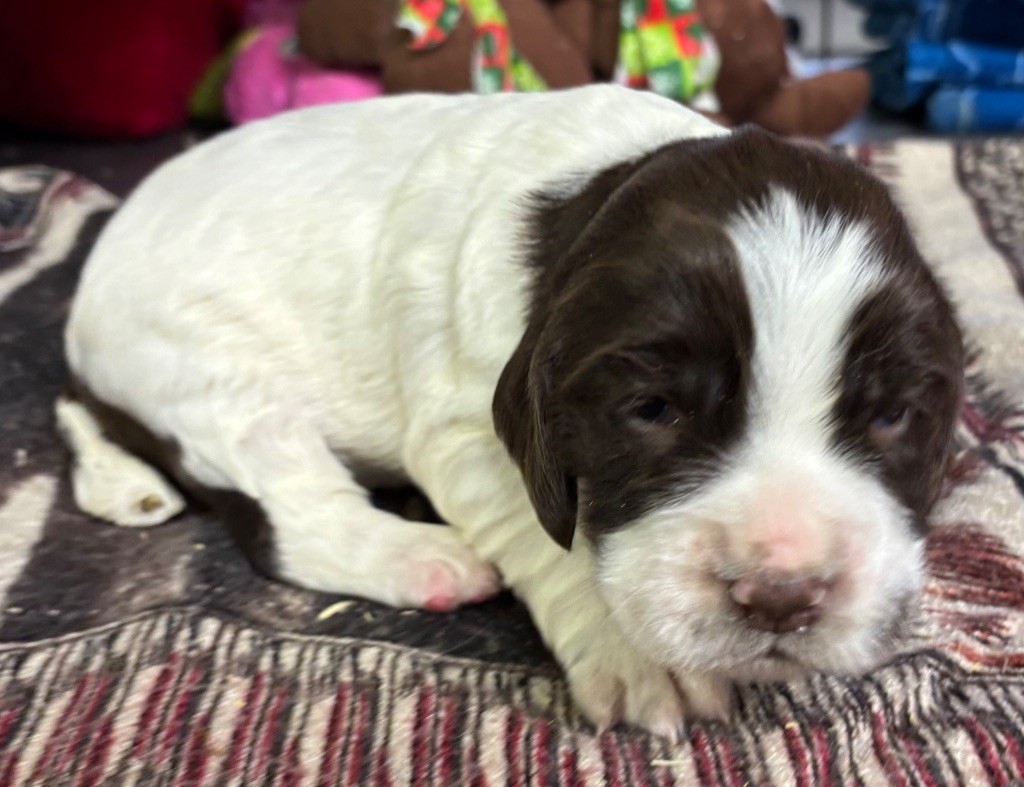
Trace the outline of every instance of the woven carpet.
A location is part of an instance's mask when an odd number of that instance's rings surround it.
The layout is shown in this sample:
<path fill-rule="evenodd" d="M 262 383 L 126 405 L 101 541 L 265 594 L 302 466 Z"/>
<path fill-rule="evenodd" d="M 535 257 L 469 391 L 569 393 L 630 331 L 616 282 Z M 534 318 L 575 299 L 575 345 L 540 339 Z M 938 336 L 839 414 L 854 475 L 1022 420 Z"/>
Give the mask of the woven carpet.
<path fill-rule="evenodd" d="M 42 167 L 0 170 L 0 785 L 44 784 L 241 785 L 671 785 L 1005 785 L 1024 779 L 1024 300 L 1024 141 L 976 140 L 958 144 L 922 142 L 845 149 L 890 182 L 910 217 L 924 252 L 954 296 L 973 351 L 958 457 L 927 544 L 930 578 L 915 634 L 898 657 L 862 679 L 814 676 L 791 685 L 737 687 L 733 722 L 695 724 L 678 747 L 626 729 L 597 734 L 574 711 L 562 679 L 521 608 L 509 595 L 447 616 L 396 610 L 277 585 L 253 574 L 220 525 L 201 512 L 149 530 L 118 529 L 81 516 L 70 501 L 65 454 L 52 425 L 52 400 L 65 379 L 60 350 L 61 328 L 81 263 L 116 201 L 102 189 L 71 174 Z M 406 495 L 389 495 L 382 506 L 422 505 Z"/>

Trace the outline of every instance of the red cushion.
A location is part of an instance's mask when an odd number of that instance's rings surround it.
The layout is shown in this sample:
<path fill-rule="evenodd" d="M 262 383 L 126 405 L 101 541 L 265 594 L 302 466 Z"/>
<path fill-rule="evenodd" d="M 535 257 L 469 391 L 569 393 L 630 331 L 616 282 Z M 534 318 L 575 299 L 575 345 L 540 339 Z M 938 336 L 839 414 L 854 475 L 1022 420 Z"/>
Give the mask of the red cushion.
<path fill-rule="evenodd" d="M 143 136 L 181 125 L 186 120 L 189 96 L 205 70 L 239 26 L 244 0 L 0 0 L 0 113 L 0 117 L 30 127 L 99 136 Z"/>

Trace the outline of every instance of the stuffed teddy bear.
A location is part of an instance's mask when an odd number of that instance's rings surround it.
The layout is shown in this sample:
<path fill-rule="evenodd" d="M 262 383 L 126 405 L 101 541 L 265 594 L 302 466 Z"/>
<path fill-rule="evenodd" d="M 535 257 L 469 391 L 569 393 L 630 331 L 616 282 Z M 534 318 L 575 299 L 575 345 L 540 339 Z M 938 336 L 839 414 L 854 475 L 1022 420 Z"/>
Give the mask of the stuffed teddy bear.
<path fill-rule="evenodd" d="M 784 24 L 765 0 L 308 0 L 299 11 L 298 27 L 299 49 L 310 59 L 328 67 L 378 66 L 386 93 L 418 91 L 448 92 L 552 89 L 612 80 L 652 90 L 703 108 L 702 95 L 713 92 L 718 108 L 717 119 L 728 125 L 752 122 L 780 134 L 821 138 L 839 129 L 864 109 L 871 92 L 870 77 L 861 69 L 826 73 L 810 79 L 794 79 L 789 72 Z"/>
<path fill-rule="evenodd" d="M 838 130 L 863 111 L 870 99 L 871 81 L 866 69 L 855 69 L 827 72 L 808 79 L 794 79 L 790 73 L 785 49 L 786 36 L 783 22 L 764 0 L 696 0 L 701 16 L 719 48 L 721 63 L 715 86 L 720 112 L 733 123 L 754 123 L 779 134 L 814 137 L 826 136 Z"/>

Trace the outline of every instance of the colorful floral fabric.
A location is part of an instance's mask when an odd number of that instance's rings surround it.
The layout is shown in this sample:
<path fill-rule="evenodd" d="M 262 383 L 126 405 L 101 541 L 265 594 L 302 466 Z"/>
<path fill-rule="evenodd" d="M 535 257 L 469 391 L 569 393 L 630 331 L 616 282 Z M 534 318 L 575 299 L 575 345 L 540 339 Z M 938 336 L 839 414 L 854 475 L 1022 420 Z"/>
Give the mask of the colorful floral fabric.
<path fill-rule="evenodd" d="M 620 22 L 619 81 L 629 86 L 651 90 L 661 95 L 680 100 L 688 100 L 712 86 L 717 71 L 718 59 L 713 40 L 704 27 L 694 0 L 622 0 Z"/>
<path fill-rule="evenodd" d="M 650 90 L 681 101 L 689 100 L 712 86 L 718 67 L 717 51 L 698 14 L 694 0 L 622 0 L 617 81 L 628 86 Z M 397 25 L 413 34 L 410 47 L 415 50 L 429 49 L 443 44 L 466 11 L 472 18 L 476 35 L 472 82 L 478 93 L 546 90 L 545 81 L 516 50 L 510 36 L 507 19 L 498 0 L 404 0 L 400 8 Z"/>
<path fill-rule="evenodd" d="M 472 67 L 474 89 L 480 93 L 540 91 L 546 89 L 547 85 L 537 72 L 513 47 L 505 14 L 497 0 L 405 0 L 400 7 L 398 25 L 412 34 L 411 48 L 415 50 L 429 49 L 442 44 L 455 27 L 464 11 L 468 11 L 475 26 L 475 43 Z"/>

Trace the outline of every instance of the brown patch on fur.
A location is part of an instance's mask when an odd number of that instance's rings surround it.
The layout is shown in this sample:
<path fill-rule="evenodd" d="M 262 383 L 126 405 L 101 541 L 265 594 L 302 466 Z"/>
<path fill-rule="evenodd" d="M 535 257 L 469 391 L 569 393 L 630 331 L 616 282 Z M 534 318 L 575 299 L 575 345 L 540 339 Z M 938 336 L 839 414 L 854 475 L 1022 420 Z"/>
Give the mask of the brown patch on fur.
<path fill-rule="evenodd" d="M 885 483 L 922 519 L 941 489 L 962 385 L 962 347 L 952 310 L 916 249 L 907 226 L 883 184 L 855 163 L 814 147 L 790 145 L 761 131 L 747 129 L 725 136 L 672 143 L 636 161 L 619 164 L 595 176 L 581 192 L 569 198 L 539 195 L 531 227 L 536 278 L 526 331 L 499 380 L 493 403 L 494 426 L 521 470 L 541 523 L 558 543 L 569 546 L 578 520 L 594 535 L 628 523 L 671 491 L 698 485 L 716 470 L 719 458 L 739 436 L 745 423 L 748 365 L 756 337 L 742 276 L 724 226 L 740 209 L 761 203 L 778 187 L 824 218 L 868 225 L 880 261 L 893 277 L 883 294 L 863 305 L 848 330 L 852 341 L 835 416 L 838 440 L 881 474 Z M 913 398 L 914 411 L 908 437 L 883 452 L 859 439 L 878 409 L 894 397 Z M 579 489 L 586 489 L 586 506 L 578 511 Z M 873 352 L 888 345 L 890 332 L 896 335 L 888 353 Z M 649 417 L 665 403 L 668 416 Z"/>

